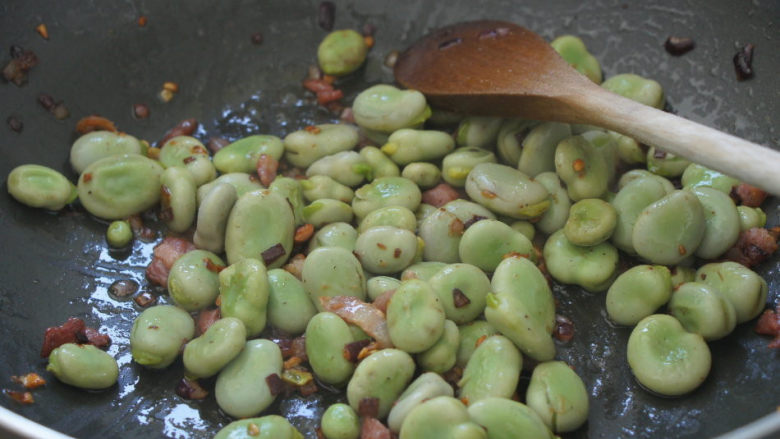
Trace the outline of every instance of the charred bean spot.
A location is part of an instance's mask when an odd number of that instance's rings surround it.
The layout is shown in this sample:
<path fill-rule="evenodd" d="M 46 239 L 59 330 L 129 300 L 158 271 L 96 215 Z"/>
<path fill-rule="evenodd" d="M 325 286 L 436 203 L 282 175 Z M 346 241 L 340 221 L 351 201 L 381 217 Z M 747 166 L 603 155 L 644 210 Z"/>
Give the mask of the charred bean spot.
<path fill-rule="evenodd" d="M 681 255 L 685 255 L 687 252 L 686 248 L 681 244 L 679 245 L 678 246 L 678 253 Z"/>
<path fill-rule="evenodd" d="M 470 299 L 458 288 L 453 288 L 452 293 L 454 306 L 457 308 L 461 308 L 466 306 L 471 303 Z"/>
<path fill-rule="evenodd" d="M 460 219 L 457 218 L 450 222 L 448 232 L 449 236 L 458 236 L 462 235 L 465 229 L 464 224 Z"/>
<path fill-rule="evenodd" d="M 286 251 L 280 242 L 271 247 L 262 252 L 261 255 L 262 259 L 266 266 L 270 265 L 278 259 L 286 254 Z"/>
<path fill-rule="evenodd" d="M 183 159 L 182 160 L 182 161 L 185 165 L 195 161 L 196 159 L 194 156 L 190 156 Z"/>

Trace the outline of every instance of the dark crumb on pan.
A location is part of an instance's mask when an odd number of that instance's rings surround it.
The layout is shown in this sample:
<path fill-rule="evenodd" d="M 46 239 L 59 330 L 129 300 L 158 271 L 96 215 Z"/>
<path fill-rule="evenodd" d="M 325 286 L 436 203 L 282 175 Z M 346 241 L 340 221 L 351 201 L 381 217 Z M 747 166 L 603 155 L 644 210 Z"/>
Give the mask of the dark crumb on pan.
<path fill-rule="evenodd" d="M 132 108 L 133 112 L 133 116 L 137 119 L 145 119 L 149 117 L 150 113 L 149 107 L 147 105 L 140 103 L 134 104 Z"/>
<path fill-rule="evenodd" d="M 23 128 L 23 123 L 18 117 L 14 116 L 9 116 L 6 121 L 10 129 L 15 132 L 20 133 L 22 132 Z"/>
<path fill-rule="evenodd" d="M 318 10 L 318 24 L 323 30 L 330 31 L 333 29 L 335 18 L 335 4 L 330 1 L 324 1 L 320 3 Z"/>
<path fill-rule="evenodd" d="M 695 41 L 691 38 L 685 37 L 681 37 L 669 36 L 665 42 L 664 46 L 667 52 L 674 56 L 680 56 L 694 49 L 695 47 Z"/>
<path fill-rule="evenodd" d="M 260 32 L 255 32 L 250 37 L 252 44 L 256 45 L 260 45 L 264 42 L 264 38 L 262 33 Z"/>
<path fill-rule="evenodd" d="M 754 75 L 752 64 L 754 48 L 754 44 L 747 44 L 739 49 L 737 53 L 733 56 L 733 61 L 738 81 L 743 81 L 752 78 Z"/>

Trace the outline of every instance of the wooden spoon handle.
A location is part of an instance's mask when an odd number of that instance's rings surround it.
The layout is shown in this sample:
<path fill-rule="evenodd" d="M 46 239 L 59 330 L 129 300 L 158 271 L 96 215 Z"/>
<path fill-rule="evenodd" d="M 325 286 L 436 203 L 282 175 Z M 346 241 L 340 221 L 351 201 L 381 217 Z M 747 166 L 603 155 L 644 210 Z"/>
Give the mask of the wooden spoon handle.
<path fill-rule="evenodd" d="M 724 173 L 761 188 L 780 197 L 780 152 L 736 137 L 657 109 L 643 105 L 595 86 L 585 93 L 572 98 L 569 103 L 584 123 L 592 124 L 616 131 L 633 138 L 640 142 L 686 158 L 695 162 Z"/>

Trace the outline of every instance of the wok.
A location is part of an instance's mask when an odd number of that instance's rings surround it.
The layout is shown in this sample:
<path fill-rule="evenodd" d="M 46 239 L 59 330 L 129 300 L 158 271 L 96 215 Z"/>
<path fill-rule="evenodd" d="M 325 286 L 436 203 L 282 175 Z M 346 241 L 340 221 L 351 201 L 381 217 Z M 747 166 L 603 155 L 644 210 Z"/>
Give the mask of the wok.
<path fill-rule="evenodd" d="M 315 105 L 299 86 L 325 32 L 317 26 L 317 1 L 77 1 L 11 0 L 0 3 L 0 60 L 5 63 L 12 43 L 36 51 L 40 61 L 24 87 L 0 83 L 0 116 L 17 116 L 25 124 L 21 134 L 0 126 L 0 176 L 23 163 L 38 163 L 58 169 L 76 181 L 67 159 L 77 119 L 96 112 L 116 122 L 120 129 L 153 142 L 183 118 L 196 118 L 202 125 L 198 137 L 221 136 L 232 140 L 250 133 L 285 134 L 306 125 L 334 120 L 333 115 Z M 3 389 L 17 389 L 9 377 L 37 370 L 47 378 L 47 386 L 33 392 L 36 402 L 25 407 L 3 396 L 3 424 L 25 429 L 11 412 L 75 437 L 210 437 L 229 421 L 212 400 L 186 402 L 173 393 L 182 369 L 175 366 L 163 371 L 145 371 L 130 360 L 127 334 L 137 311 L 132 301 L 116 301 L 107 296 L 107 288 L 115 279 L 132 278 L 141 281 L 153 244 L 136 241 L 132 255 L 111 256 L 104 245 L 105 224 L 78 210 L 66 209 L 56 214 L 28 208 L 8 197 L 4 182 L 0 197 L 0 382 Z M 513 21 L 550 38 L 565 33 L 580 35 L 601 63 L 606 77 L 620 72 L 635 72 L 656 79 L 664 86 L 670 105 L 678 114 L 762 144 L 778 148 L 777 116 L 780 112 L 780 31 L 780 4 L 776 1 L 734 2 L 730 0 L 629 2 L 608 0 L 446 1 L 393 0 L 336 2 L 336 28 L 361 28 L 366 22 L 376 25 L 376 43 L 365 66 L 342 85 L 348 101 L 367 84 L 392 81 L 392 71 L 383 65 L 383 57 L 393 49 L 402 49 L 435 27 L 469 19 L 492 18 Z M 776 410 L 780 402 L 777 390 L 778 353 L 766 348 L 769 339 L 753 334 L 754 322 L 738 326 L 734 334 L 711 344 L 714 368 L 702 387 L 682 398 L 661 398 L 644 391 L 631 377 L 624 354 L 630 329 L 611 327 L 604 313 L 604 294 L 591 294 L 576 288 L 554 288 L 562 313 L 575 321 L 575 340 L 559 347 L 557 357 L 570 363 L 582 376 L 591 396 L 590 422 L 570 437 L 711 437 L 738 428 Z M 46 362 L 38 356 L 45 328 L 60 324 L 73 315 L 112 335 L 111 353 L 120 363 L 119 385 L 102 392 L 85 392 L 62 384 L 44 371 Z M 313 398 L 282 401 L 274 407 L 301 426 L 321 413 L 326 392 Z M 736 82 L 731 59 L 737 47 L 749 42 L 756 45 L 753 80 Z M 681 57 L 671 57 L 661 47 L 668 35 L 694 37 L 697 49 Z M 35 101 L 43 91 L 64 102 L 72 116 L 59 122 Z M 778 256 L 758 267 L 769 283 L 771 307 L 778 303 Z M 165 105 L 155 98 L 164 81 L 177 81 L 181 91 Z M 130 108 L 136 103 L 148 103 L 152 115 L 143 121 L 132 118 Z M 778 201 L 773 197 L 765 206 L 770 225 L 778 225 Z M 46 42 L 33 29 L 45 22 L 51 38 Z M 259 30 L 265 38 L 262 45 L 252 44 L 250 36 Z M 149 18 L 145 28 L 136 24 L 140 15 Z"/>

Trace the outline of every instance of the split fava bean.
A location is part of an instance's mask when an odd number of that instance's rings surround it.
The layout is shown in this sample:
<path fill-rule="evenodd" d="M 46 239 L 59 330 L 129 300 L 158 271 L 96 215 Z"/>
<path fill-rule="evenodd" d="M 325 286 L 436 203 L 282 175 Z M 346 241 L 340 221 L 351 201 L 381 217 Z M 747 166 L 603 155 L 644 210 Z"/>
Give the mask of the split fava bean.
<path fill-rule="evenodd" d="M 519 432 L 523 432 L 521 437 L 531 439 L 551 439 L 555 437 L 536 412 L 524 404 L 510 399 L 494 397 L 489 397 L 469 405 L 468 412 L 472 420 L 488 430 L 488 439 L 509 439 L 517 437 Z"/>
<path fill-rule="evenodd" d="M 417 355 L 416 359 L 418 364 L 422 370 L 443 374 L 451 369 L 455 365 L 459 343 L 459 334 L 457 326 L 452 320 L 445 320 L 443 333 L 433 346 Z"/>
<path fill-rule="evenodd" d="M 673 265 L 678 263 L 696 252 L 704 236 L 706 221 L 703 208 L 696 195 L 686 190 L 680 190 L 666 196 L 650 204 L 639 214 L 632 231 L 632 239 L 634 248 L 641 257 L 655 264 Z"/>
<path fill-rule="evenodd" d="M 642 319 L 652 314 L 660 307 L 669 301 L 672 294 L 672 280 L 670 270 L 664 266 L 656 265 L 638 265 L 620 274 L 609 288 L 606 297 L 606 309 L 609 316 L 616 324 L 627 325 L 635 325 Z"/>
<path fill-rule="evenodd" d="M 430 116 L 431 112 L 422 93 L 412 90 L 401 90 L 393 86 L 384 84 L 379 84 L 362 91 L 354 100 L 352 108 L 356 123 L 362 128 L 385 133 L 390 133 L 403 128 L 410 128 L 421 124 Z"/>
<path fill-rule="evenodd" d="M 65 176 L 53 169 L 41 165 L 28 164 L 15 167 L 7 176 L 7 185 L 9 194 L 15 199 L 21 203 L 31 207 L 53 210 L 59 210 L 77 198 L 77 188 Z"/>
<path fill-rule="evenodd" d="M 443 379 L 439 374 L 431 372 L 426 372 L 417 377 L 404 391 L 399 397 L 388 415 L 387 424 L 391 431 L 395 432 L 399 432 L 405 419 L 412 410 L 419 405 L 427 400 L 440 396 L 445 396 L 454 397 L 454 392 L 452 386 Z"/>
<path fill-rule="evenodd" d="M 419 130 L 404 128 L 393 132 L 389 137 L 387 142 L 382 146 L 381 151 L 389 157 L 394 162 L 399 165 L 405 165 L 409 163 L 420 161 L 431 161 L 441 158 L 454 149 L 455 142 L 449 134 L 441 131 L 429 130 Z"/>
<path fill-rule="evenodd" d="M 362 266 L 359 261 L 350 250 L 338 247 L 320 247 L 309 253 L 304 262 L 302 272 L 302 281 L 307 292 L 318 310 L 323 311 L 319 298 L 325 296 L 337 296 L 344 295 L 353 296 L 365 301 L 366 295 L 366 281 Z"/>
<path fill-rule="evenodd" d="M 246 258 L 235 263 L 222 270 L 218 275 L 220 302 L 220 312 L 222 317 L 236 317 L 244 323 L 248 337 L 258 336 L 265 327 L 267 319 L 267 308 L 269 299 L 270 289 L 266 268 L 263 263 L 256 259 Z"/>
<path fill-rule="evenodd" d="M 458 146 L 468 146 L 480 148 L 491 149 L 495 144 L 497 136 L 503 122 L 502 118 L 483 116 L 467 116 L 461 120 L 455 137 Z"/>
<path fill-rule="evenodd" d="M 225 251 L 229 264 L 234 263 L 244 258 L 262 258 L 267 268 L 280 268 L 289 257 L 293 244 L 295 218 L 291 206 L 285 198 L 266 190 L 247 193 L 239 197 L 232 209 L 227 223 L 225 237 Z"/>
<path fill-rule="evenodd" d="M 341 386 L 349 380 L 355 369 L 355 364 L 344 357 L 343 352 L 346 345 L 356 341 L 346 322 L 336 314 L 328 312 L 321 312 L 312 317 L 306 328 L 306 354 L 313 371 L 319 379 L 326 383 Z"/>
<path fill-rule="evenodd" d="M 132 154 L 144 155 L 144 145 L 136 138 L 130 135 L 123 133 L 117 133 L 110 131 L 93 131 L 80 136 L 73 144 L 70 151 L 70 163 L 76 173 L 81 173 L 92 163 L 105 157 L 117 155 Z"/>
<path fill-rule="evenodd" d="M 227 224 L 230 212 L 238 197 L 235 187 L 228 183 L 217 183 L 208 193 L 198 207 L 197 219 L 195 232 L 193 236 L 193 242 L 198 248 L 210 251 L 214 253 L 222 253 L 224 250 L 225 236 Z"/>
<path fill-rule="evenodd" d="M 488 439 L 487 433 L 481 426 L 472 421 L 464 404 L 459 400 L 449 396 L 438 396 L 423 402 L 412 409 L 405 418 L 400 430 L 400 439 L 421 439 L 430 438 L 453 439 Z"/>
<path fill-rule="evenodd" d="M 688 282 L 679 286 L 673 294 L 669 303 L 670 312 L 683 326 L 689 332 L 699 334 L 707 341 L 712 341 L 725 337 L 736 327 L 736 313 L 731 301 L 721 294 L 720 290 L 707 284 L 696 282 Z"/>
<path fill-rule="evenodd" d="M 687 332 L 677 319 L 669 315 L 655 314 L 645 318 L 636 325 L 628 340 L 627 355 L 629 365 L 634 375 L 640 384 L 651 391 L 670 396 L 678 396 L 689 392 L 701 385 L 709 373 L 711 362 L 711 354 L 706 342 L 701 335 Z"/>
<path fill-rule="evenodd" d="M 459 243 L 459 250 L 460 260 L 489 272 L 494 271 L 501 261 L 509 255 L 518 255 L 534 260 L 536 256 L 531 242 L 522 234 L 516 231 L 505 223 L 497 220 L 487 219 L 477 222 L 470 226 L 463 234 Z"/>
<path fill-rule="evenodd" d="M 309 321 L 317 312 L 316 308 L 312 302 L 301 281 L 290 273 L 282 269 L 272 269 L 267 272 L 269 287 L 269 296 L 267 310 L 267 320 L 273 327 L 278 328 L 290 334 L 296 335 L 304 332 Z"/>
<path fill-rule="evenodd" d="M 458 324 L 463 324 L 472 321 L 482 313 L 485 307 L 487 293 L 491 291 L 490 281 L 486 274 L 479 268 L 473 265 L 465 263 L 455 263 L 447 265 L 436 272 L 433 276 L 429 278 L 428 282 L 441 301 L 447 318 Z"/>
<path fill-rule="evenodd" d="M 522 357 L 516 346 L 506 337 L 499 335 L 494 335 L 485 339 L 475 350 L 463 371 L 463 375 L 458 384 L 459 389 L 458 396 L 472 404 L 484 398 L 495 397 L 510 398 L 515 391 L 518 383 L 522 366 Z"/>
<path fill-rule="evenodd" d="M 387 308 L 386 316 L 389 335 L 393 343 L 397 348 L 409 353 L 416 353 L 424 351 L 432 347 L 439 339 L 444 331 L 445 313 L 441 302 L 436 294 L 427 282 L 417 279 L 410 279 L 402 282 L 395 292 Z"/>
<path fill-rule="evenodd" d="M 568 241 L 563 230 L 559 230 L 551 235 L 547 240 L 543 249 L 543 253 L 548 270 L 552 277 L 562 283 L 578 285 L 592 292 L 604 291 L 609 287 L 615 274 L 618 262 L 618 254 L 617 249 L 607 242 L 588 247 L 577 246 Z"/>
<path fill-rule="evenodd" d="M 193 378 L 207 378 L 216 374 L 243 350 L 246 340 L 246 330 L 242 321 L 232 317 L 224 317 L 214 322 L 205 333 L 187 343 L 183 352 L 183 361 L 187 376 Z"/>
<path fill-rule="evenodd" d="M 617 223 L 617 213 L 613 206 L 603 200 L 597 199 L 583 199 L 571 206 L 568 218 L 563 229 L 567 239 L 573 244 L 581 246 L 591 246 L 599 244 L 610 238 L 614 230 Z"/>
<path fill-rule="evenodd" d="M 543 186 L 518 170 L 504 165 L 489 163 L 480 163 L 474 167 L 467 177 L 465 188 L 469 196 L 475 201 L 496 213 L 518 219 L 526 219 L 536 217 L 544 213 L 550 206 L 549 193 Z"/>
<path fill-rule="evenodd" d="M 169 293 L 176 304 L 188 311 L 194 311 L 202 309 L 214 303 L 215 299 L 219 294 L 219 273 L 213 267 L 225 267 L 224 261 L 216 255 L 205 250 L 193 250 L 180 257 L 173 265 L 169 273 L 167 286 Z"/>
<path fill-rule="evenodd" d="M 532 128 L 525 137 L 522 142 L 522 148 L 517 165 L 518 170 L 532 177 L 534 177 L 544 172 L 555 172 L 555 154 L 556 146 L 562 141 L 572 135 L 570 125 L 562 123 L 552 122 L 544 122 Z"/>
<path fill-rule="evenodd" d="M 194 178 L 190 172 L 183 168 L 177 167 L 169 167 L 161 175 L 160 179 L 161 187 L 161 217 L 165 222 L 169 230 L 180 233 L 185 231 L 194 223 L 197 206 L 197 202 L 196 197 L 197 189 Z"/>
<path fill-rule="evenodd" d="M 341 403 L 337 403 L 329 406 L 322 415 L 321 424 L 322 432 L 326 439 L 359 439 L 360 433 L 360 420 L 356 412 L 349 405 Z"/>
<path fill-rule="evenodd" d="M 284 417 L 276 415 L 268 415 L 262 417 L 245 419 L 234 421 L 222 428 L 213 439 L 303 439 L 301 433 L 287 421 Z"/>
<path fill-rule="evenodd" d="M 344 222 L 334 222 L 324 226 L 317 231 L 311 239 L 309 243 L 308 252 L 310 253 L 315 249 L 321 247 L 341 247 L 351 252 L 354 250 L 356 241 L 358 236 L 358 231 L 348 223 Z"/>
<path fill-rule="evenodd" d="M 130 336 L 130 346 L 133 360 L 140 364 L 149 368 L 160 369 L 169 366 L 178 356 L 183 344 L 190 340 L 195 332 L 195 324 L 190 314 L 180 308 L 169 305 L 158 305 L 145 309 L 134 321 Z"/>
<path fill-rule="evenodd" d="M 362 400 L 366 398 L 375 398 L 379 399 L 377 418 L 381 419 L 387 416 L 393 404 L 401 394 L 414 375 L 415 365 L 411 356 L 405 352 L 397 349 L 389 348 L 374 352 L 360 362 L 356 368 L 347 387 L 347 398 L 350 406 L 357 411 Z"/>
<path fill-rule="evenodd" d="M 539 364 L 534 368 L 526 394 L 526 402 L 541 418 L 550 429 L 557 433 L 574 431 L 587 421 L 589 407 L 588 392 L 581 378 L 565 363 L 561 361 L 553 361 Z"/>
<path fill-rule="evenodd" d="M 281 139 L 272 135 L 251 135 L 233 142 L 219 150 L 213 157 L 213 162 L 217 170 L 224 174 L 236 172 L 253 173 L 257 170 L 257 162 L 261 155 L 265 154 L 279 161 L 284 153 L 284 145 Z"/>
<path fill-rule="evenodd" d="M 419 238 L 411 231 L 388 225 L 371 227 L 360 233 L 355 243 L 354 253 L 360 261 L 364 269 L 372 273 L 381 274 L 399 273 L 413 262 L 417 253 Z"/>
<path fill-rule="evenodd" d="M 285 157 L 292 165 L 303 168 L 307 167 L 319 158 L 339 152 L 351 150 L 357 145 L 359 138 L 358 131 L 354 126 L 345 124 L 324 124 L 315 126 L 312 130 L 298 130 L 287 135 L 283 141 L 285 149 Z"/>
<path fill-rule="evenodd" d="M 319 45 L 317 53 L 318 63 L 323 72 L 328 75 L 341 76 L 348 74 L 358 69 L 365 61 L 368 48 L 362 35 L 354 30 L 349 29 L 335 31 L 328 34 Z"/>
<path fill-rule="evenodd" d="M 602 72 L 598 60 L 589 52 L 581 39 L 572 35 L 563 35 L 554 39 L 550 44 L 561 56 L 565 60 L 579 72 L 595 83 L 599 85 L 602 81 Z"/>
<path fill-rule="evenodd" d="M 275 399 L 266 380 L 269 375 L 282 373 L 282 355 L 278 346 L 272 341 L 265 339 L 255 339 L 246 342 L 243 351 L 224 368 L 220 372 L 217 378 L 214 392 L 218 406 L 228 415 L 239 418 L 255 416 L 267 408 Z"/>
<path fill-rule="evenodd" d="M 46 370 L 55 375 L 61 382 L 84 389 L 96 390 L 110 387 L 117 382 L 119 371 L 116 360 L 109 354 L 90 344 L 84 344 L 66 343 L 52 350 Z"/>
<path fill-rule="evenodd" d="M 744 323 L 758 316 L 765 307 L 768 291 L 767 281 L 750 269 L 736 262 L 726 261 L 724 262 L 710 263 L 701 267 L 696 271 L 694 279 L 698 282 L 706 284 L 718 290 L 734 306 L 737 323 Z"/>

